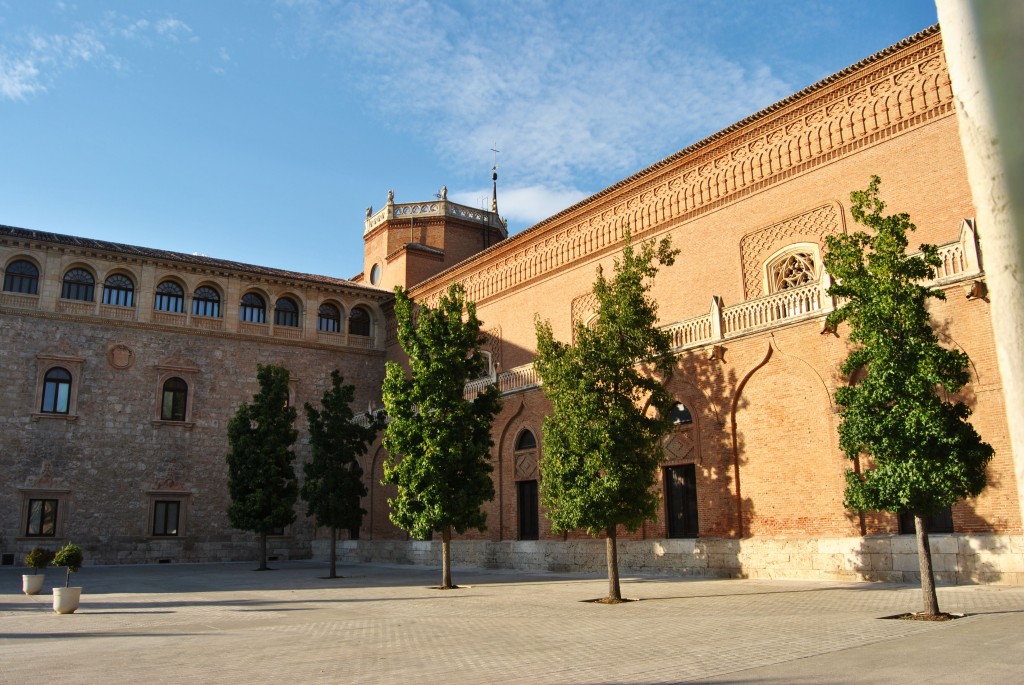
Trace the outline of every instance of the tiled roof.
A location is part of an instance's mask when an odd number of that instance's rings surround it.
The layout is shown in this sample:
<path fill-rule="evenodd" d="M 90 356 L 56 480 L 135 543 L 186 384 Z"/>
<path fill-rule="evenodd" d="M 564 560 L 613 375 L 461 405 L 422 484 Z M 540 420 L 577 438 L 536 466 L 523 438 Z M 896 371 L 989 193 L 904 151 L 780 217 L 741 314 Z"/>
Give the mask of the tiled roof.
<path fill-rule="evenodd" d="M 6 236 L 24 240 L 69 245 L 80 248 L 106 251 L 152 259 L 172 261 L 215 269 L 224 269 L 255 274 L 263 276 L 328 285 L 350 287 L 380 292 L 379 289 L 352 282 L 348 280 L 319 275 L 296 272 L 248 264 L 204 256 L 130 245 L 86 238 L 0 225 L 0 237 Z"/>

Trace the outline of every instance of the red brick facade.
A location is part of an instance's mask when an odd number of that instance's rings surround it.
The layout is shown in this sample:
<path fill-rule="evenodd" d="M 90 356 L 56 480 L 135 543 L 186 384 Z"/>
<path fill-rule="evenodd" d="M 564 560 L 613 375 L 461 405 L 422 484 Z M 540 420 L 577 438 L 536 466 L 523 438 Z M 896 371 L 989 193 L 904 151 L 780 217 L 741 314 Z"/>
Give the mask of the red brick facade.
<path fill-rule="evenodd" d="M 936 27 L 880 53 L 642 171 L 509 239 L 497 214 L 438 200 L 388 205 L 367 217 L 364 235 L 365 271 L 350 282 L 9 229 L 0 233 L 0 267 L 28 259 L 41 271 L 39 295 L 0 294 L 0 379 L 9 390 L 0 399 L 5 503 L 0 509 L 0 552 L 20 555 L 37 541 L 26 534 L 26 501 L 49 496 L 62 503 L 57 539 L 73 536 L 95 561 L 213 560 L 251 557 L 254 540 L 226 525 L 225 423 L 237 405 L 253 392 L 256 361 L 284 363 L 293 373 L 298 401 L 317 399 L 333 367 L 357 384 L 359 405 L 378 403 L 385 358 L 402 359 L 389 316 L 390 288 L 402 284 L 420 301 L 430 302 L 456 280 L 476 303 L 504 404 L 493 429 L 496 499 L 487 505 L 488 531 L 464 537 L 498 544 L 522 538 L 520 496 L 536 480 L 546 403 L 532 370 L 536 315 L 551 322 L 557 338 L 569 339 L 573 321 L 590 316 L 595 270 L 610 270 L 628 229 L 638 239 L 669 237 L 681 252 L 674 266 L 660 271 L 654 289 L 661 322 L 673 334 L 676 371 L 668 386 L 692 418 L 666 439 L 663 478 L 692 479 L 684 496 L 662 481 L 662 514 L 625 540 L 652 541 L 696 536 L 698 546 L 724 541 L 701 562 L 706 572 L 753 568 L 742 556 L 744 541 L 781 540 L 781 550 L 813 540 L 898 534 L 898 520 L 891 514 L 858 515 L 842 507 L 846 460 L 838 448 L 834 391 L 846 381 L 837 371 L 848 350 L 844 331 L 823 331 L 824 316 L 833 308 L 820 262 L 826 236 L 854 230 L 848 196 L 879 174 L 889 211 L 909 213 L 919 229 L 910 240 L 938 244 L 947 261 L 934 282 L 949 298 L 932 306 L 941 341 L 971 356 L 971 383 L 963 392 L 980 434 L 996 449 L 985 493 L 952 508 L 956 533 L 1021 536 L 1022 528 L 987 300 L 964 295 L 983 277 L 984 225 L 976 228 L 940 36 Z M 76 264 L 92 271 L 98 283 L 119 271 L 134 279 L 137 298 L 133 309 L 69 302 L 60 296 L 61 277 Z M 380 484 L 384 454 L 378 443 L 364 461 L 369 491 L 359 545 L 408 538 L 388 521 L 388 489 Z M 219 320 L 151 311 L 156 287 L 172 277 L 190 297 L 204 283 L 220 292 L 225 306 Z M 78 405 L 70 418 L 39 417 L 35 406 L 41 374 L 53 358 L 75 368 Z M 240 322 L 239 298 L 253 291 L 270 303 L 287 296 L 299 305 L 301 323 L 296 327 Z M 187 427 L 154 419 L 160 380 L 171 373 L 184 376 L 194 394 Z M 155 496 L 187 501 L 187 536 L 153 539 L 147 512 Z M 273 546 L 281 556 L 307 557 L 321 535 L 302 515 Z M 778 283 L 776 265 L 790 258 L 804 265 L 800 283 Z M 360 306 L 370 320 L 369 335 L 351 335 L 344 320 Z M 317 313 L 325 303 L 341 311 L 340 331 L 324 331 Z M 553 536 L 542 511 L 536 526 L 540 543 L 585 537 L 582 533 Z M 872 569 L 894 570 L 894 560 L 865 543 Z M 694 507 L 670 521 L 675 496 Z M 839 562 L 828 554 L 820 562 L 825 573 Z M 1006 578 L 982 569 L 974 579 Z M 300 439 L 299 462 L 308 457 L 308 446 Z"/>

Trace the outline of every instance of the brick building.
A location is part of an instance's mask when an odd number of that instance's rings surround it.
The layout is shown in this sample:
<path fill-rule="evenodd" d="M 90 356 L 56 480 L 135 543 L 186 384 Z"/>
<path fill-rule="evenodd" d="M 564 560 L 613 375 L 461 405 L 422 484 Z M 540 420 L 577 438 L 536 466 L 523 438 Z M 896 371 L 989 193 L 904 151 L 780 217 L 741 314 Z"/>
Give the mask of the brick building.
<path fill-rule="evenodd" d="M 766 109 L 509 238 L 496 211 L 475 210 L 441 198 L 420 203 L 388 203 L 364 222 L 365 272 L 347 281 L 12 228 L 0 228 L 0 261 L 6 278 L 0 301 L 0 378 L 11 391 L 0 398 L 5 498 L 0 506 L 0 552 L 18 555 L 42 537 L 80 541 L 95 562 L 234 559 L 252 556 L 253 537 L 230 528 L 226 519 L 226 423 L 235 407 L 255 390 L 255 362 L 280 362 L 291 370 L 296 401 L 318 399 L 333 367 L 357 385 L 358 406 L 378 401 L 384 360 L 402 357 L 388 318 L 391 286 L 404 285 L 418 301 L 431 302 L 454 280 L 464 285 L 486 328 L 491 375 L 466 387 L 469 397 L 484 383 L 498 383 L 505 405 L 494 426 L 495 500 L 486 506 L 489 529 L 452 545 L 456 563 L 556 569 L 600 569 L 604 546 L 580 535 L 552 536 L 536 498 L 542 417 L 548 408 L 532 368 L 535 314 L 552 322 L 557 338 L 569 339 L 572 322 L 592 315 L 591 287 L 597 267 L 610 269 L 627 227 L 639 238 L 670 236 L 682 254 L 655 284 L 660 319 L 673 337 L 678 368 L 671 382 L 679 423 L 665 445 L 663 513 L 621 544 L 623 567 L 688 574 L 909 580 L 917 570 L 913 539 L 893 514 L 858 515 L 842 508 L 845 459 L 837 445 L 834 393 L 847 343 L 822 327 L 833 306 L 821 260 L 825 237 L 852 229 L 848 197 L 878 173 L 890 211 L 907 211 L 919 228 L 912 241 L 939 244 L 944 263 L 933 283 L 948 293 L 932 310 L 942 340 L 970 354 L 973 378 L 964 393 L 979 433 L 995 447 L 988 488 L 979 498 L 959 503 L 940 521 L 932 543 L 942 580 L 1024 583 L 1024 541 L 982 267 L 984 226 L 976 230 L 940 33 L 933 27 Z M 435 562 L 438 543 L 412 541 L 389 523 L 379 444 L 366 458 L 368 515 L 357 539 L 339 542 L 343 560 Z M 278 557 L 324 555 L 326 539 L 302 516 L 272 542 Z M 304 431 L 297 447 L 300 461 L 309 456 Z"/>

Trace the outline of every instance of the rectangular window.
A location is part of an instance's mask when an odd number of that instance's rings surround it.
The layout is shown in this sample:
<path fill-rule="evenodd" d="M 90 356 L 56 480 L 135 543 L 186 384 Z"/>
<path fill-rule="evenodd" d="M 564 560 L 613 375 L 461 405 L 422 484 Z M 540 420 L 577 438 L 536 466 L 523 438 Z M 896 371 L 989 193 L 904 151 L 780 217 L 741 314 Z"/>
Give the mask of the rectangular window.
<path fill-rule="evenodd" d="M 156 500 L 154 504 L 153 527 L 152 535 L 156 536 L 177 536 L 179 532 L 180 501 L 170 500 Z"/>
<path fill-rule="evenodd" d="M 29 499 L 28 516 L 26 530 L 26 537 L 56 537 L 56 531 L 58 504 L 58 499 Z"/>

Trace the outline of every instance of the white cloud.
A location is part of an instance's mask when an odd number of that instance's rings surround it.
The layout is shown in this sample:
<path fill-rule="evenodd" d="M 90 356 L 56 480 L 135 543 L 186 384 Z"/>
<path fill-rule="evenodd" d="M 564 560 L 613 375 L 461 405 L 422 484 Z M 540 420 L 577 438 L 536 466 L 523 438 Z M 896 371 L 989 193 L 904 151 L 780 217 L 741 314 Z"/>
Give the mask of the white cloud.
<path fill-rule="evenodd" d="M 793 89 L 762 64 L 734 62 L 702 42 L 700 24 L 682 22 L 688 9 L 668 6 L 676 16 L 663 16 L 666 6 L 607 3 L 561 3 L 556 7 L 540 2 L 494 3 L 453 6 L 444 3 L 409 0 L 381 4 L 363 0 L 340 2 L 291 1 L 282 3 L 299 22 L 298 44 L 336 52 L 374 105 L 395 122 L 436 143 L 439 153 L 458 165 L 480 164 L 496 141 L 502 152 L 500 160 L 505 170 L 514 170 L 523 191 L 535 190 L 530 206 L 544 205 L 544 197 L 556 197 L 583 176 L 597 178 L 595 190 L 623 173 L 654 162 L 788 94 Z M 676 41 L 691 41 L 694 49 L 680 50 Z M 657 29 L 673 21 L 672 30 Z"/>
<path fill-rule="evenodd" d="M 115 51 L 129 40 L 151 45 L 154 37 L 176 42 L 185 35 L 193 42 L 197 40 L 188 25 L 174 18 L 165 18 L 154 23 L 144 19 L 134 19 L 107 12 L 103 18 L 92 25 L 78 23 L 74 32 L 42 34 L 34 31 L 0 36 L 0 99 L 23 101 L 29 96 L 45 92 L 50 89 L 63 73 L 74 70 L 83 64 L 93 64 L 116 70 L 123 69 L 122 59 Z"/>
<path fill-rule="evenodd" d="M 0 97 L 12 100 L 23 101 L 27 96 L 46 90 L 39 80 L 39 72 L 32 61 L 27 59 L 17 60 L 12 60 L 0 54 Z"/>
<path fill-rule="evenodd" d="M 167 18 L 159 20 L 155 23 L 154 27 L 157 33 L 170 39 L 176 42 L 182 37 L 192 34 L 192 29 L 185 23 L 177 19 L 171 18 Z"/>

